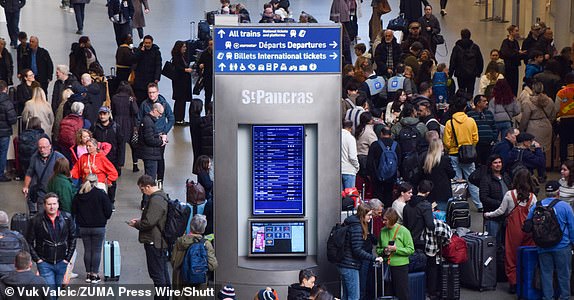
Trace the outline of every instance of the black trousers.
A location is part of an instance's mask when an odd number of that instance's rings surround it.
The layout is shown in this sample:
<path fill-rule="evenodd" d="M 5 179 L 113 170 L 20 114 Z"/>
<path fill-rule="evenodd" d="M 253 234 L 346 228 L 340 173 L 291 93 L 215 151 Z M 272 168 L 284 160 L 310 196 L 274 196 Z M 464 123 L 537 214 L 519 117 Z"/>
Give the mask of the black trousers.
<path fill-rule="evenodd" d="M 391 266 L 392 285 L 393 291 L 394 296 L 401 300 L 409 300 L 409 293 L 408 270 L 408 264 L 403 266 Z"/>
<path fill-rule="evenodd" d="M 440 275 L 439 277 L 440 269 L 440 265 L 436 263 L 436 257 L 427 256 L 427 263 L 425 272 L 426 274 L 426 279 L 427 289 L 428 295 L 432 297 L 434 296 L 438 296 L 440 291 Z"/>
<path fill-rule="evenodd" d="M 155 248 L 155 246 L 150 244 L 144 244 L 144 248 L 145 250 L 147 263 L 148 273 L 153 282 L 154 287 L 170 287 L 171 283 L 169 275 L 167 263 L 168 263 L 168 258 L 167 251 L 165 250 Z M 157 300 L 168 300 L 170 297 L 161 297 L 155 294 L 154 299 Z"/>
<path fill-rule="evenodd" d="M 480 144 L 480 143 L 476 145 L 477 156 L 477 160 L 478 164 L 482 165 L 486 165 L 487 160 L 490 155 L 491 149 L 491 145 L 489 144 Z"/>
<path fill-rule="evenodd" d="M 441 10 L 444 9 L 446 9 L 447 4 L 448 0 L 440 0 L 440 6 Z"/>
<path fill-rule="evenodd" d="M 84 9 L 85 11 L 85 4 L 83 3 L 77 3 L 72 5 L 74 10 L 77 27 L 79 31 L 83 31 L 84 20 L 85 16 Z"/>
<path fill-rule="evenodd" d="M 175 121 L 177 122 L 181 121 L 185 121 L 185 116 L 186 106 L 187 102 L 184 100 L 174 100 L 174 113 Z"/>
<path fill-rule="evenodd" d="M 510 66 L 508 62 L 507 64 L 505 61 L 505 72 L 504 76 L 505 78 L 508 82 L 515 96 L 519 95 L 518 94 L 519 76 L 519 67 L 517 66 Z"/>
<path fill-rule="evenodd" d="M 393 197 L 393 189 L 395 182 L 396 178 L 392 178 L 394 179 L 384 182 L 382 182 L 374 180 L 373 183 L 373 190 L 374 196 L 383 202 L 385 208 L 391 207 L 394 200 Z"/>
<path fill-rule="evenodd" d="M 473 95 L 474 93 L 474 89 L 476 78 L 474 77 L 457 76 L 457 80 L 458 88 L 466 91 L 468 94 Z"/>
<path fill-rule="evenodd" d="M 119 24 L 113 23 L 114 30 L 116 42 L 118 46 L 122 44 L 127 34 L 132 34 L 132 31 L 131 22 L 127 21 L 129 22 L 127 22 L 123 24 Z"/>
<path fill-rule="evenodd" d="M 563 162 L 568 159 L 568 145 L 574 143 L 574 118 L 561 118 L 558 128 L 558 134 L 560 138 L 560 161 Z"/>

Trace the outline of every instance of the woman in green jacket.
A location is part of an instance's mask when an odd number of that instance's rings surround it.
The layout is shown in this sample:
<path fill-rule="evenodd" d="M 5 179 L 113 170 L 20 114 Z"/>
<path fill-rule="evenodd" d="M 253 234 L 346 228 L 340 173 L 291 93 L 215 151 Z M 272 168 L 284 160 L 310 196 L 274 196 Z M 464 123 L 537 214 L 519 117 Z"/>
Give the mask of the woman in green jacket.
<path fill-rule="evenodd" d="M 397 223 L 399 216 L 396 210 L 392 208 L 388 208 L 383 215 L 383 222 L 386 226 L 381 230 L 379 242 L 376 250 L 377 254 L 384 257 L 386 262 L 390 267 L 392 279 L 392 284 L 395 296 L 400 300 L 409 300 L 408 274 L 409 256 L 414 253 L 414 244 L 409 230 L 405 227 Z"/>
<path fill-rule="evenodd" d="M 55 163 L 53 176 L 50 179 L 47 186 L 48 192 L 52 192 L 56 193 L 59 197 L 59 204 L 60 210 L 71 213 L 72 201 L 76 193 L 74 186 L 70 177 L 70 169 L 68 160 L 65 158 L 58 158 Z"/>

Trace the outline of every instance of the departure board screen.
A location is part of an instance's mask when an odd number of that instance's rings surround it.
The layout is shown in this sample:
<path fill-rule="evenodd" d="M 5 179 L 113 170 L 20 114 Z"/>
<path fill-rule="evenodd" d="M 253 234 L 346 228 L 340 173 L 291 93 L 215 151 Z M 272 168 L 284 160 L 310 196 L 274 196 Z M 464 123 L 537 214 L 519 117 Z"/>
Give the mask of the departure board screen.
<path fill-rule="evenodd" d="M 304 126 L 299 125 L 295 126 L 252 126 L 253 188 L 253 215 L 259 216 L 298 215 L 304 215 L 304 139 L 305 135 Z"/>

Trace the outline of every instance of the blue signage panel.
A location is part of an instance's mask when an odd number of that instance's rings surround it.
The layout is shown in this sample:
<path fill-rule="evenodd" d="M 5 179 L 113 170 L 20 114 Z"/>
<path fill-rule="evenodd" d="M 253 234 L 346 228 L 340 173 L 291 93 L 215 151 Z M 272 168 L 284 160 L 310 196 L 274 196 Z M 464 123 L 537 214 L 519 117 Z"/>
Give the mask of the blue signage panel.
<path fill-rule="evenodd" d="M 341 31 L 339 27 L 243 27 L 221 28 L 217 27 L 214 31 L 214 64 L 215 72 L 219 74 L 252 73 L 341 73 L 341 68 Z"/>
<path fill-rule="evenodd" d="M 304 126 L 253 126 L 252 130 L 253 138 L 252 146 L 253 156 L 253 215 L 257 216 L 280 215 L 303 215 L 304 211 Z"/>

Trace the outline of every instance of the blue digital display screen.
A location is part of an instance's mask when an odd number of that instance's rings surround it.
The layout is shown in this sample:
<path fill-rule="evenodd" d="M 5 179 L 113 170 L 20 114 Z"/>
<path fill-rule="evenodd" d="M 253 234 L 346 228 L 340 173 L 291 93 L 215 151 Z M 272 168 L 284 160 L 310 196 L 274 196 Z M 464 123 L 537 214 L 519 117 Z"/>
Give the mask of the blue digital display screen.
<path fill-rule="evenodd" d="M 253 197 L 253 216 L 304 215 L 304 126 L 299 125 L 295 126 L 252 126 L 252 147 L 253 169 L 252 175 Z"/>
<path fill-rule="evenodd" d="M 263 221 L 250 221 L 250 228 L 251 241 L 249 256 L 276 256 L 280 255 L 297 256 L 306 254 L 306 221 Z"/>

